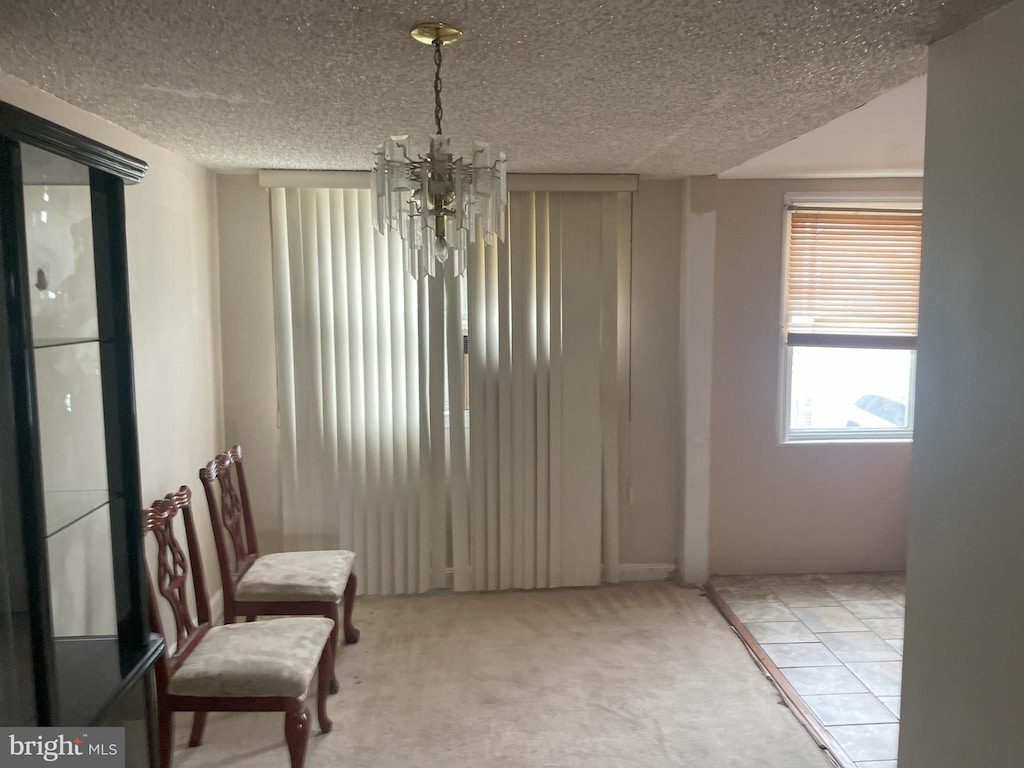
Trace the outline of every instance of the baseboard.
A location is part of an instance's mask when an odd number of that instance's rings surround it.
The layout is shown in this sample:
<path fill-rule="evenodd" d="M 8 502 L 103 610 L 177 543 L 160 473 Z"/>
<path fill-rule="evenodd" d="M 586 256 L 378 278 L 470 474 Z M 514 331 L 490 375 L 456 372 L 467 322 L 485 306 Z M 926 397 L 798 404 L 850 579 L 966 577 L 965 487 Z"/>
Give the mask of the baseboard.
<path fill-rule="evenodd" d="M 619 582 L 665 581 L 675 578 L 678 573 L 678 567 L 673 563 L 627 563 L 619 565 Z M 447 589 L 453 589 L 453 569 L 448 567 L 445 571 Z M 602 564 L 602 581 L 606 581 L 606 568 Z"/>
<path fill-rule="evenodd" d="M 619 566 L 620 575 L 619 582 L 660 581 L 672 579 L 677 573 L 677 566 L 673 563 L 624 563 Z"/>

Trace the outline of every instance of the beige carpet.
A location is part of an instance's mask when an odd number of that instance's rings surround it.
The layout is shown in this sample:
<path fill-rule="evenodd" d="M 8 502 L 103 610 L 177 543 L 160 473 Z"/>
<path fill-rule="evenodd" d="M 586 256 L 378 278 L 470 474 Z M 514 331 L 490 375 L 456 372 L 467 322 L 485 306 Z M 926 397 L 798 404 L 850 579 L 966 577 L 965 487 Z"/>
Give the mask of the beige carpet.
<path fill-rule="evenodd" d="M 661 582 L 584 589 L 359 599 L 355 614 L 363 639 L 339 654 L 340 694 L 329 699 L 334 732 L 322 736 L 314 724 L 306 766 L 355 766 L 430 768 L 434 766 L 601 767 L 822 768 L 831 764 L 784 706 L 714 607 L 697 591 Z M 283 740 L 283 717 L 276 714 L 212 714 L 203 747 L 186 749 L 188 718 L 177 720 L 175 765 L 179 768 L 207 766 L 287 767 L 288 759 Z"/>

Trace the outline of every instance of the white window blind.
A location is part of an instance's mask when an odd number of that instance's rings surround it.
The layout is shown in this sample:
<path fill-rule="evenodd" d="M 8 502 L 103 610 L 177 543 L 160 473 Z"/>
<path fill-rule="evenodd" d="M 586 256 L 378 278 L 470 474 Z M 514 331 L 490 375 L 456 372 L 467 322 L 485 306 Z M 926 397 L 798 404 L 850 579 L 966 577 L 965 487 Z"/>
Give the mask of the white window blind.
<path fill-rule="evenodd" d="M 918 295 L 921 241 L 921 211 L 791 207 L 788 212 L 787 264 L 784 309 L 784 323 L 788 344 L 831 346 L 877 346 L 913 348 L 917 333 Z"/>

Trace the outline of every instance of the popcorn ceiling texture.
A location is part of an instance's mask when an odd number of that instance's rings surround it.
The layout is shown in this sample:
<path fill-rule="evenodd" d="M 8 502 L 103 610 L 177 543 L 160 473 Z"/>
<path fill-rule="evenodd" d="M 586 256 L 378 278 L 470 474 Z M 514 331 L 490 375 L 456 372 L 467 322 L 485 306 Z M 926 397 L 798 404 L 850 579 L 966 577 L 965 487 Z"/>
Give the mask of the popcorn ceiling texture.
<path fill-rule="evenodd" d="M 369 168 L 373 149 L 387 134 L 412 134 L 424 152 L 433 127 L 432 52 L 407 34 L 415 21 L 444 20 L 464 28 L 463 40 L 444 49 L 444 129 L 456 150 L 467 153 L 476 138 L 508 152 L 511 172 L 626 172 L 660 176 L 717 173 L 815 128 L 926 70 L 926 46 L 1004 5 L 1006 0 L 579 0 L 473 0 L 424 2 L 315 0 L 34 0 L 0 4 L 0 69 L 211 168 Z"/>

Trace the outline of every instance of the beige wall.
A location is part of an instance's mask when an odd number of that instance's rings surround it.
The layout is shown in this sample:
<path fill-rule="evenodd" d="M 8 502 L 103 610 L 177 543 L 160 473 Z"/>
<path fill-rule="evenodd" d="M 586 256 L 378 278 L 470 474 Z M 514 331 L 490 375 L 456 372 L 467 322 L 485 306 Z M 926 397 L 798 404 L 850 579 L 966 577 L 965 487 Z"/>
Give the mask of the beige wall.
<path fill-rule="evenodd" d="M 676 563 L 679 521 L 682 422 L 679 379 L 680 285 L 683 183 L 679 181 L 643 181 L 634 196 L 631 307 L 631 457 L 632 507 L 623 513 L 620 523 L 621 562 L 625 563 Z"/>
<path fill-rule="evenodd" d="M 0 72 L 0 99 L 149 162 L 149 170 L 142 183 L 125 189 L 136 392 L 143 499 L 145 504 L 186 483 L 199 493 L 196 510 L 203 547 L 205 568 L 212 593 L 220 590 L 207 513 L 196 470 L 221 447 L 223 440 L 220 337 L 219 274 L 217 253 L 215 179 L 211 172 L 113 125 Z"/>
<path fill-rule="evenodd" d="M 281 527 L 281 497 L 279 459 L 280 434 L 278 416 L 276 354 L 272 272 L 270 244 L 269 190 L 260 187 L 256 174 L 218 176 L 217 186 L 221 264 L 221 312 L 223 353 L 225 442 L 230 445 L 241 444 L 259 542 L 263 551 L 274 551 L 280 548 Z"/>
<path fill-rule="evenodd" d="M 948 768 L 1021 765 L 1024 752 L 1024 667 L 1021 663 L 1021 608 L 1024 604 L 1024 532 L 1022 460 L 1024 355 L 1024 209 L 1021 184 L 1024 173 L 1024 1 L 1020 0 L 930 48 L 924 198 L 924 227 L 915 448 L 912 471 L 905 649 L 899 762 L 900 768 Z"/>
<path fill-rule="evenodd" d="M 711 467 L 710 560 L 713 574 L 895 570 L 904 567 L 909 497 L 910 444 L 825 444 L 779 445 L 776 425 L 779 399 L 780 353 L 779 332 L 784 196 L 786 192 L 920 190 L 919 180 L 819 180 L 719 181 L 717 188 L 717 247 L 715 273 Z"/>
<path fill-rule="evenodd" d="M 682 421 L 681 465 L 681 527 L 676 541 L 683 583 L 693 585 L 705 584 L 709 575 L 710 483 L 710 445 L 712 390 L 714 276 L 716 254 L 717 182 L 716 177 L 704 176 L 685 179 L 682 212 L 682 257 L 679 322 L 680 326 L 679 380 Z"/>
<path fill-rule="evenodd" d="M 624 564 L 652 564 L 675 563 L 679 512 L 680 418 L 678 381 L 681 182 L 644 182 L 634 199 L 632 286 L 632 460 L 633 504 L 620 516 L 621 560 Z M 257 175 L 222 175 L 218 179 L 218 196 L 222 277 L 221 298 L 223 331 L 226 441 L 243 443 L 249 473 L 257 520 L 269 548 L 274 546 L 272 536 L 280 527 L 279 442 L 268 195 L 258 184 Z"/>

